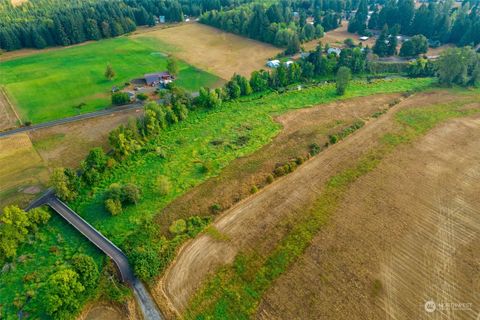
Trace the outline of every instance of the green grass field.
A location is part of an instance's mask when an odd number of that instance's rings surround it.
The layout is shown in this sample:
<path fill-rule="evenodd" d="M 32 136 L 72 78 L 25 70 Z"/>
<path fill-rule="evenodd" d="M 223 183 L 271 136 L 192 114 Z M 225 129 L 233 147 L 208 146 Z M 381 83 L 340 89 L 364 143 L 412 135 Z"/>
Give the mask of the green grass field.
<path fill-rule="evenodd" d="M 218 175 L 220 171 L 235 159 L 253 153 L 272 140 L 281 130 L 280 125 L 273 121 L 273 116 L 294 109 L 309 107 L 339 99 L 335 92 L 334 84 L 297 91 L 292 91 L 282 94 L 273 93 L 247 97 L 243 101 L 229 102 L 214 110 L 198 110 L 190 113 L 187 119 L 182 122 L 170 127 L 151 143 L 159 146 L 167 153 L 164 159 L 153 152 L 135 154 L 111 170 L 100 185 L 93 190 L 83 190 L 80 198 L 70 205 L 95 227 L 121 247 L 128 235 L 141 232 L 142 220 L 152 218 L 157 214 L 171 201 L 212 176 Z M 39 275 L 39 281 L 44 281 L 55 269 L 52 261 L 58 260 L 61 265 L 62 256 L 54 257 L 47 246 L 36 246 L 38 240 L 33 239 L 31 244 L 22 247 L 17 256 L 28 255 L 32 258 L 22 263 L 22 267 L 8 273 L 0 274 L 0 304 L 12 310 L 16 293 L 23 297 L 30 286 L 22 280 L 26 270 L 36 270 Z M 433 79 L 393 79 L 377 81 L 369 84 L 362 82 L 353 82 L 343 99 L 380 93 L 399 92 L 415 89 L 426 89 L 432 84 Z M 113 217 L 104 210 L 103 201 L 105 188 L 114 182 L 133 182 L 142 190 L 142 198 L 136 206 L 129 206 L 118 216 Z M 82 242 L 70 240 L 70 234 L 65 226 L 53 224 L 48 236 L 60 234 L 66 241 L 55 245 L 62 249 Z M 161 196 L 155 191 L 154 182 L 159 175 L 164 175 L 171 181 L 172 187 L 167 196 Z M 35 315 L 36 305 L 29 305 L 28 310 Z M 224 140 L 221 146 L 211 142 L 215 141 Z"/>
<path fill-rule="evenodd" d="M 0 62 L 0 85 L 4 86 L 16 106 L 23 120 L 38 123 L 74 115 L 107 107 L 110 103 L 110 91 L 113 85 L 121 85 L 134 78 L 140 77 L 147 73 L 166 70 L 166 57 L 164 52 L 175 50 L 165 44 L 150 38 L 139 38 L 119 37 L 59 50 L 55 50 L 3 62 Z M 180 61 L 180 70 L 177 84 L 190 91 L 195 91 L 202 86 L 213 86 L 220 78 Z M 108 81 L 104 76 L 105 68 L 109 62 L 117 73 L 114 81 Z M 76 106 L 84 103 L 81 109 Z"/>

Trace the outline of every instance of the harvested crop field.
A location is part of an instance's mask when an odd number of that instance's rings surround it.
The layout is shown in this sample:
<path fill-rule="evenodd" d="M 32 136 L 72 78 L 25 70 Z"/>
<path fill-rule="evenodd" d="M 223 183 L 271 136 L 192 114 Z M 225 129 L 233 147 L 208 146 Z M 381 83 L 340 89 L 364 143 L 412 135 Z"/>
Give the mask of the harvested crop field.
<path fill-rule="evenodd" d="M 205 212 L 212 203 L 219 203 L 226 209 L 240 199 L 248 196 L 251 186 L 265 180 L 266 176 L 274 170 L 276 164 L 308 153 L 310 143 L 326 144 L 328 135 L 350 124 L 356 119 L 366 119 L 375 113 L 384 110 L 401 96 L 396 94 L 365 97 L 332 103 L 312 108 L 294 111 L 277 118 L 284 128 L 274 141 L 249 157 L 238 159 L 223 171 L 221 175 L 196 188 L 167 207 L 161 218 L 167 219 L 179 212 Z M 231 262 L 238 251 L 256 243 L 265 237 L 265 230 L 272 228 L 282 220 L 294 213 L 295 202 L 302 200 L 300 195 L 308 195 L 300 189 L 283 194 L 285 186 L 283 178 L 261 192 L 240 203 L 225 213 L 215 226 L 221 232 L 227 234 L 231 240 L 227 242 L 220 242 L 212 239 L 208 236 L 203 236 L 185 248 L 185 254 L 180 254 L 177 261 L 164 278 L 164 287 L 158 289 L 166 291 L 176 309 L 184 311 L 191 295 L 207 274 L 223 263 Z M 270 247 L 283 236 L 284 231 L 279 228 L 268 233 L 270 244 L 264 244 Z M 290 186 L 295 189 L 298 183 L 310 189 L 305 177 L 301 177 Z M 319 184 L 331 173 L 325 172 L 323 177 L 307 178 L 317 180 Z M 304 167 L 314 163 L 310 160 Z M 288 205 L 280 207 L 286 201 Z M 258 216 L 263 217 L 255 222 Z M 294 194 L 294 200 L 289 199 Z M 270 213 L 274 207 L 274 214 Z M 168 222 L 161 224 L 168 226 Z M 335 162 L 340 160 L 329 159 Z M 291 175 L 284 179 L 290 179 Z"/>
<path fill-rule="evenodd" d="M 132 37 L 152 37 L 173 46 L 177 50 L 170 52 L 181 59 L 204 70 L 214 74 L 224 79 L 230 79 L 234 73 L 238 73 L 247 76 L 253 71 L 264 68 L 267 60 L 283 50 L 270 45 L 222 31 L 218 29 L 197 23 L 187 23 L 169 28 L 148 31 Z"/>
<path fill-rule="evenodd" d="M 445 122 L 420 139 L 400 146 L 382 160 L 379 166 L 349 185 L 345 196 L 304 254 L 266 291 L 256 311 L 256 317 L 264 319 L 301 319 L 336 318 L 381 319 L 387 318 L 406 319 L 426 317 L 424 305 L 427 298 L 440 303 L 471 303 L 472 310 L 458 315 L 459 319 L 467 319 L 478 306 L 478 298 L 471 293 L 478 292 L 478 271 L 474 270 L 479 257 L 474 245 L 478 240 L 478 204 L 473 197 L 479 188 L 453 187 L 461 181 L 475 179 L 479 160 L 477 137 L 465 139 L 474 129 L 479 133 L 480 119 L 475 116 Z M 418 94 L 405 100 L 377 119 L 370 120 L 365 127 L 344 141 L 325 150 L 290 174 L 226 211 L 214 224 L 226 241 L 205 234 L 183 247 L 179 255 L 160 283 L 159 292 L 164 292 L 175 309 L 184 312 L 194 293 L 219 266 L 232 263 L 239 252 L 254 252 L 261 257 L 268 255 L 295 226 L 298 220 L 325 191 L 326 182 L 356 164 L 358 160 L 383 145 L 386 132 L 395 133 L 403 128 L 396 121 L 396 115 L 399 110 L 422 109 L 426 106 L 463 101 L 464 96 L 439 91 L 431 93 Z M 439 202 L 433 199 L 447 200 L 447 210 L 440 210 Z M 452 187 L 451 199 L 441 191 Z M 465 211 L 453 210 L 463 202 Z M 464 194 L 464 199 L 456 199 L 455 194 Z M 443 310 L 443 315 L 453 312 Z"/>
<path fill-rule="evenodd" d="M 36 151 L 33 146 L 28 135 L 24 133 L 20 133 L 9 137 L 0 138 L 0 208 L 11 203 L 24 204 L 34 197 L 44 186 L 48 178 L 48 171 L 42 159 Z"/>
<path fill-rule="evenodd" d="M 470 118 L 454 119 L 436 128 L 416 143 L 402 147 L 385 159 L 375 171 L 363 177 L 351 187 L 344 201 L 328 225 L 317 235 L 312 244 L 292 269 L 282 276 L 264 298 L 257 314 L 258 319 L 298 318 L 307 319 L 386 319 L 474 319 L 480 310 L 480 279 L 478 270 L 480 234 L 479 202 L 480 152 L 480 116 Z M 425 311 L 426 301 L 434 301 L 438 307 L 433 315 Z M 453 308 L 447 304 L 465 304 Z"/>

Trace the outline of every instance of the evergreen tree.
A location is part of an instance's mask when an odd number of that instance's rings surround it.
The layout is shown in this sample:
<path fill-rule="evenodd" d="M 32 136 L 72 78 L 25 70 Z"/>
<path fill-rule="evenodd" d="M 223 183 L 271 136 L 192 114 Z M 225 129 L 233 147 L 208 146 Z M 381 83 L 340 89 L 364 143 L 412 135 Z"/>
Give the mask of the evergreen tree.
<path fill-rule="evenodd" d="M 104 74 L 106 78 L 110 81 L 114 78 L 116 74 L 112 67 L 110 63 L 109 64 L 108 63 Z"/>

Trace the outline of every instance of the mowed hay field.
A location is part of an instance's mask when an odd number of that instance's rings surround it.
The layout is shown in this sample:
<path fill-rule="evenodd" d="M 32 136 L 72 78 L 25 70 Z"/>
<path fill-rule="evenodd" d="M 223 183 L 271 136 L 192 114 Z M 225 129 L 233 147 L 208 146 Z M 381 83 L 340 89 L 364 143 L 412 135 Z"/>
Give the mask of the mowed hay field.
<path fill-rule="evenodd" d="M 18 120 L 12 107 L 2 87 L 0 87 L 0 131 L 7 130 L 16 126 Z"/>
<path fill-rule="evenodd" d="M 148 31 L 133 37 L 141 39 L 147 37 L 152 37 L 160 40 L 173 46 L 177 50 L 171 51 L 172 54 L 189 63 L 227 80 L 235 73 L 241 74 L 248 77 L 252 71 L 264 68 L 268 59 L 280 53 L 282 49 L 275 47 L 271 45 L 253 40 L 222 31 L 218 29 L 197 23 L 188 23 L 170 28 Z"/>
<path fill-rule="evenodd" d="M 480 106 L 477 95 L 445 91 L 435 91 L 415 95 L 395 105 L 385 114 L 368 121 L 366 126 L 345 140 L 325 150 L 290 174 L 227 210 L 214 225 L 223 238 L 203 235 L 185 246 L 160 283 L 157 294 L 165 293 L 174 307 L 189 318 L 214 315 L 228 318 L 234 314 L 262 319 L 383 319 L 388 318 L 417 319 L 426 317 L 424 305 L 429 298 L 441 303 L 472 302 L 471 310 L 454 313 L 460 319 L 469 319 L 478 311 L 478 273 L 474 268 L 478 258 L 479 204 L 474 195 L 479 190 L 469 187 L 478 177 L 478 139 L 468 139 L 468 132 L 478 131 Z M 439 315 L 447 318 L 449 310 Z M 462 182 L 465 186 L 452 188 Z"/>
<path fill-rule="evenodd" d="M 15 202 L 23 205 L 43 188 L 48 178 L 48 171 L 42 159 L 34 148 L 28 135 L 24 133 L 20 133 L 9 137 L 0 138 L 0 208 L 7 204 Z"/>
<path fill-rule="evenodd" d="M 150 38 L 135 39 L 124 36 L 113 39 L 109 39 L 77 46 L 48 51 L 19 58 L 0 62 L 0 82 L 5 88 L 13 103 L 17 108 L 22 120 L 37 123 L 104 108 L 110 105 L 110 91 L 113 85 L 122 85 L 134 78 L 142 77 L 146 73 L 166 70 L 167 52 L 173 49 L 161 42 Z M 218 81 L 218 77 L 198 69 L 184 62 L 179 63 L 180 70 L 177 82 L 179 86 L 191 91 L 195 91 L 202 86 L 212 86 Z M 105 68 L 109 62 L 117 74 L 113 81 L 109 81 L 104 77 Z"/>

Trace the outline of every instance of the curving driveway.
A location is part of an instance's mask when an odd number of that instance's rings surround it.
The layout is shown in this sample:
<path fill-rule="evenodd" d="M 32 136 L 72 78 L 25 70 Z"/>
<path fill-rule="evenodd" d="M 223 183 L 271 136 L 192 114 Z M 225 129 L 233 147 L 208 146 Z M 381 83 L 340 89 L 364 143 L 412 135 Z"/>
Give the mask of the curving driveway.
<path fill-rule="evenodd" d="M 125 254 L 114 244 L 109 240 L 55 196 L 54 192 L 50 189 L 42 196 L 31 203 L 27 210 L 43 205 L 48 205 L 56 212 L 103 252 L 109 256 L 115 263 L 120 273 L 122 281 L 128 284 L 133 288 L 134 294 L 141 309 L 144 319 L 149 320 L 163 320 L 164 318 L 147 290 L 141 281 L 135 277 Z"/>

